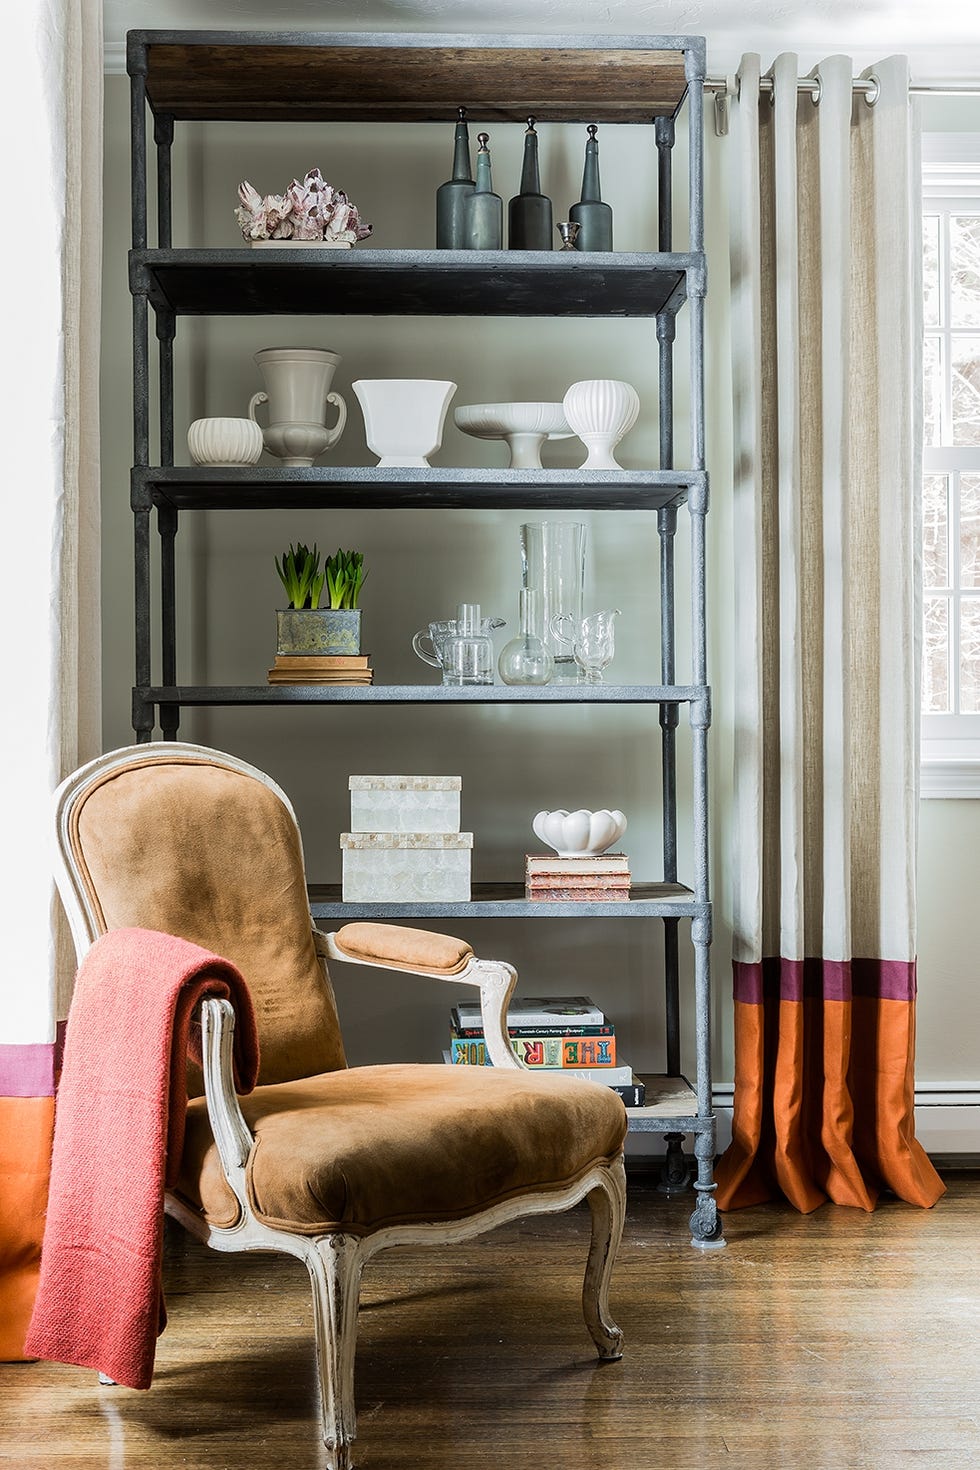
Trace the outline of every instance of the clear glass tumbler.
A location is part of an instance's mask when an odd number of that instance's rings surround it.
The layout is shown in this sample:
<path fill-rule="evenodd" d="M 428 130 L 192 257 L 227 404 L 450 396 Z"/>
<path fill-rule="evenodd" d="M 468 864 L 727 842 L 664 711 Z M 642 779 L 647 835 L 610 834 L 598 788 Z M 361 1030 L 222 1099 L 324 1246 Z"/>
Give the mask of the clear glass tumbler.
<path fill-rule="evenodd" d="M 560 614 L 567 614 L 577 623 L 582 619 L 585 567 L 586 527 L 582 522 L 548 521 L 521 525 L 522 575 L 524 589 L 538 589 L 541 595 L 541 614 L 545 646 L 554 658 L 556 675 L 574 673 L 575 663 L 571 642 L 554 631 L 553 623 Z"/>

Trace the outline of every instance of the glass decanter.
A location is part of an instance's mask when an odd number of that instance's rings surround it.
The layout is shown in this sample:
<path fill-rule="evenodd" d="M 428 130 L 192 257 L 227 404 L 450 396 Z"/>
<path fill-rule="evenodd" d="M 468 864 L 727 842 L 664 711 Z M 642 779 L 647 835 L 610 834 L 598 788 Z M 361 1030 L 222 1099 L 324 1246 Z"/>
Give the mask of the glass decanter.
<path fill-rule="evenodd" d="M 502 681 L 508 685 L 543 685 L 550 681 L 554 668 L 554 661 L 543 640 L 542 633 L 542 599 L 538 588 L 524 588 L 519 591 L 520 632 L 503 647 L 498 660 L 498 668 Z"/>

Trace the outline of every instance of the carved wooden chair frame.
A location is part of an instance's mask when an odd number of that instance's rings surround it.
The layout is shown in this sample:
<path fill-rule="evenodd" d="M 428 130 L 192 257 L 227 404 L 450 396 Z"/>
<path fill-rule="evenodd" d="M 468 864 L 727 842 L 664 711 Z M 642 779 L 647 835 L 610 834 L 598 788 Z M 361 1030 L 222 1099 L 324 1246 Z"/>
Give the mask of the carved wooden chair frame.
<path fill-rule="evenodd" d="M 224 1174 L 241 1210 L 237 1223 L 228 1228 L 215 1228 L 172 1193 L 166 1194 L 165 1211 L 211 1248 L 224 1252 L 280 1252 L 303 1260 L 311 1277 L 323 1437 L 328 1453 L 328 1470 L 351 1470 L 355 1434 L 354 1365 L 360 1282 L 364 1264 L 379 1251 L 395 1245 L 449 1245 L 526 1215 L 565 1211 L 586 1197 L 591 1209 L 592 1230 L 582 1295 L 584 1318 L 601 1360 L 615 1360 L 622 1356 L 622 1333 L 609 1314 L 608 1296 L 611 1273 L 623 1230 L 626 1190 L 623 1156 L 599 1166 L 563 1192 L 530 1192 L 460 1221 L 386 1227 L 364 1237 L 337 1231 L 315 1237 L 291 1234 L 258 1221 L 251 1208 L 246 1187 L 246 1165 L 254 1142 L 234 1089 L 232 1067 L 234 1010 L 227 1000 L 206 999 L 201 1006 L 203 1069 L 207 1109 Z M 98 758 L 70 776 L 55 793 L 57 843 L 56 880 L 71 928 L 79 963 L 101 930 L 73 854 L 69 833 L 72 811 L 91 786 L 108 775 L 154 758 L 205 762 L 257 779 L 277 796 L 292 818 L 302 848 L 298 824 L 289 798 L 269 776 L 234 756 L 181 741 L 129 746 Z M 320 932 L 311 918 L 315 947 L 326 979 L 328 958 L 478 987 L 488 1051 L 495 1067 L 522 1069 L 507 1040 L 506 1015 L 518 972 L 506 962 L 472 959 L 461 972 L 440 977 L 432 971 L 355 959 L 337 946 L 334 934 Z"/>

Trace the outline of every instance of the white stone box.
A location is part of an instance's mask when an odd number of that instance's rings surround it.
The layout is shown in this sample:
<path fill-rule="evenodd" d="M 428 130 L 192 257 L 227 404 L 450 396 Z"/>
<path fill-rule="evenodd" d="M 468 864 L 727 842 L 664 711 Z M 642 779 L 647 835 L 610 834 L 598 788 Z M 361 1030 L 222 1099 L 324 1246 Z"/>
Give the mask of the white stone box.
<path fill-rule="evenodd" d="M 376 776 L 354 775 L 349 778 L 351 809 L 351 832 L 356 833 L 397 833 L 412 834 L 431 833 L 458 834 L 460 830 L 460 802 L 461 778 L 457 776 Z"/>
<path fill-rule="evenodd" d="M 470 896 L 473 833 L 374 833 L 353 832 L 340 834 L 343 859 L 342 900 L 346 903 L 371 902 L 469 902 Z"/>

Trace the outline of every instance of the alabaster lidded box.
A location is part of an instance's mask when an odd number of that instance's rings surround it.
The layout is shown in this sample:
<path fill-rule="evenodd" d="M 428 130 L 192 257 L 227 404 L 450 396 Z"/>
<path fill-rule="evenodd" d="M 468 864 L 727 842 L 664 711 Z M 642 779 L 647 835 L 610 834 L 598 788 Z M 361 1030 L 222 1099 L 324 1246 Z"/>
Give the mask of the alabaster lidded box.
<path fill-rule="evenodd" d="M 352 833 L 458 834 L 460 829 L 460 802 L 461 778 L 457 776 L 352 775 L 349 779 Z"/>

